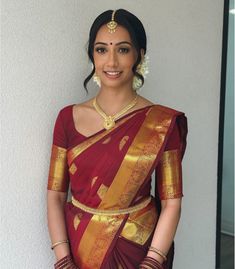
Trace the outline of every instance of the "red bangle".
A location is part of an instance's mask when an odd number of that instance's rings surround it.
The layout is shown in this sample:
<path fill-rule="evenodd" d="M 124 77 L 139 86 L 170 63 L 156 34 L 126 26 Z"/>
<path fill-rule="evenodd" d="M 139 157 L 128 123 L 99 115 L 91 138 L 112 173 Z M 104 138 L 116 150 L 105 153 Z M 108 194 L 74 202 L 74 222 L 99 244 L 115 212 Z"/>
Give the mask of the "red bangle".
<path fill-rule="evenodd" d="M 62 268 L 71 269 L 77 269 L 77 266 L 73 263 L 71 255 L 70 254 L 66 256 L 57 261 L 54 265 L 54 268 L 57 269 L 64 269 Z"/>
<path fill-rule="evenodd" d="M 148 269 L 146 268 L 150 269 L 148 268 L 155 269 L 164 269 L 162 264 L 161 264 L 155 259 L 151 257 L 146 256 L 144 260 L 141 263 L 139 267 L 141 269 Z"/>

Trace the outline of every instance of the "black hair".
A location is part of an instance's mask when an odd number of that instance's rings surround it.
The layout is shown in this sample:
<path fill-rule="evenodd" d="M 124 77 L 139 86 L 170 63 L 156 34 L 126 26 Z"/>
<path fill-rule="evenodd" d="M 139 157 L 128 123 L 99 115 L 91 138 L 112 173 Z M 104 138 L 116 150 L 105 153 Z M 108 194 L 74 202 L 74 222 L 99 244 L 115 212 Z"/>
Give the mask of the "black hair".
<path fill-rule="evenodd" d="M 137 52 L 137 59 L 132 69 L 134 75 L 138 77 L 142 82 L 142 86 L 144 83 L 144 77 L 136 71 L 138 65 L 141 61 L 141 48 L 146 54 L 146 46 L 147 40 L 145 30 L 143 25 L 141 21 L 134 15 L 128 11 L 123 9 L 118 9 L 115 13 L 114 19 L 117 23 L 125 28 L 129 33 L 133 44 Z M 97 33 L 102 26 L 110 21 L 112 16 L 113 10 L 107 10 L 99 15 L 95 20 L 92 25 L 90 29 L 88 44 L 88 55 L 90 60 L 93 64 L 93 69 L 84 81 L 83 85 L 87 93 L 87 84 L 94 74 L 95 73 L 94 58 L 93 59 L 94 44 L 96 37 Z"/>

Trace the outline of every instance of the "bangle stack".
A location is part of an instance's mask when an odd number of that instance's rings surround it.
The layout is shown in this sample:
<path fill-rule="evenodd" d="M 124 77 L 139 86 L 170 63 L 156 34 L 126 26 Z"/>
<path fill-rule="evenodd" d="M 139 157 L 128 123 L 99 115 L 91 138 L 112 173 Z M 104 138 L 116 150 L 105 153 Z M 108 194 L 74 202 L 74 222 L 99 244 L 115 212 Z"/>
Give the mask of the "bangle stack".
<path fill-rule="evenodd" d="M 54 269 L 77 269 L 77 266 L 73 263 L 71 255 L 70 254 L 66 256 L 61 259 L 54 264 Z"/>
<path fill-rule="evenodd" d="M 155 259 L 151 257 L 147 256 L 146 256 L 144 260 L 141 263 L 139 267 L 139 269 L 164 269 L 163 265 Z M 148 250 L 158 254 L 159 255 L 163 258 L 164 262 L 167 261 L 167 257 L 166 256 L 163 252 L 152 246 L 150 246 Z"/>
<path fill-rule="evenodd" d="M 161 264 L 155 259 L 151 257 L 147 257 L 149 256 L 145 257 L 143 261 L 141 263 L 139 267 L 139 269 L 164 269 L 163 265 Z"/>
<path fill-rule="evenodd" d="M 66 240 L 59 241 L 53 244 L 52 244 L 51 248 L 52 250 L 57 246 L 64 243 L 69 243 L 69 240 L 68 239 Z"/>
<path fill-rule="evenodd" d="M 165 254 L 156 248 L 152 246 L 150 246 L 149 249 L 149 251 L 151 251 L 160 255 L 164 260 L 165 261 L 167 261 L 167 258 Z"/>

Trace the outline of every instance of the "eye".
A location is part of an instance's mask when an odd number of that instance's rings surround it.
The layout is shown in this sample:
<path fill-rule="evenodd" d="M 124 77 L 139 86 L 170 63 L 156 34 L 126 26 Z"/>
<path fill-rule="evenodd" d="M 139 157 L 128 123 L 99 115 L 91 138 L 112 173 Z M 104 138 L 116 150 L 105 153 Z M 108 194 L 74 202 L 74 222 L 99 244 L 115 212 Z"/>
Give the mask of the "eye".
<path fill-rule="evenodd" d="M 107 51 L 106 48 L 102 47 L 96 47 L 95 50 L 97 52 L 100 54 L 103 54 Z"/>
<path fill-rule="evenodd" d="M 123 54 L 127 54 L 130 50 L 129 48 L 125 47 L 120 47 L 119 50 L 119 52 Z"/>

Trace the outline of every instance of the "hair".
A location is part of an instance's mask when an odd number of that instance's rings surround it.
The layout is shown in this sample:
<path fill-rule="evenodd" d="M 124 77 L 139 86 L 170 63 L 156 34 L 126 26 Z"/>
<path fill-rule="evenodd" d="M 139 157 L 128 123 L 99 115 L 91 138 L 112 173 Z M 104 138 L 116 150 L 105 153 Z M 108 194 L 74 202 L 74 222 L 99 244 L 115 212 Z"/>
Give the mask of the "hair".
<path fill-rule="evenodd" d="M 132 68 L 133 74 L 140 79 L 143 86 L 144 82 L 144 77 L 136 71 L 138 65 L 141 61 L 141 48 L 146 54 L 146 47 L 147 39 L 145 30 L 143 25 L 141 21 L 134 15 L 128 11 L 123 9 L 118 9 L 115 13 L 114 19 L 117 23 L 125 28 L 129 32 L 131 40 L 137 52 L 137 59 L 135 63 Z M 87 53 L 88 51 L 88 56 L 90 60 L 93 64 L 93 69 L 84 81 L 83 85 L 87 93 L 87 85 L 90 80 L 95 72 L 94 60 L 93 56 L 94 48 L 94 43 L 98 32 L 101 27 L 111 21 L 113 10 L 107 10 L 99 15 L 95 20 L 92 25 L 90 29 L 88 44 Z"/>

